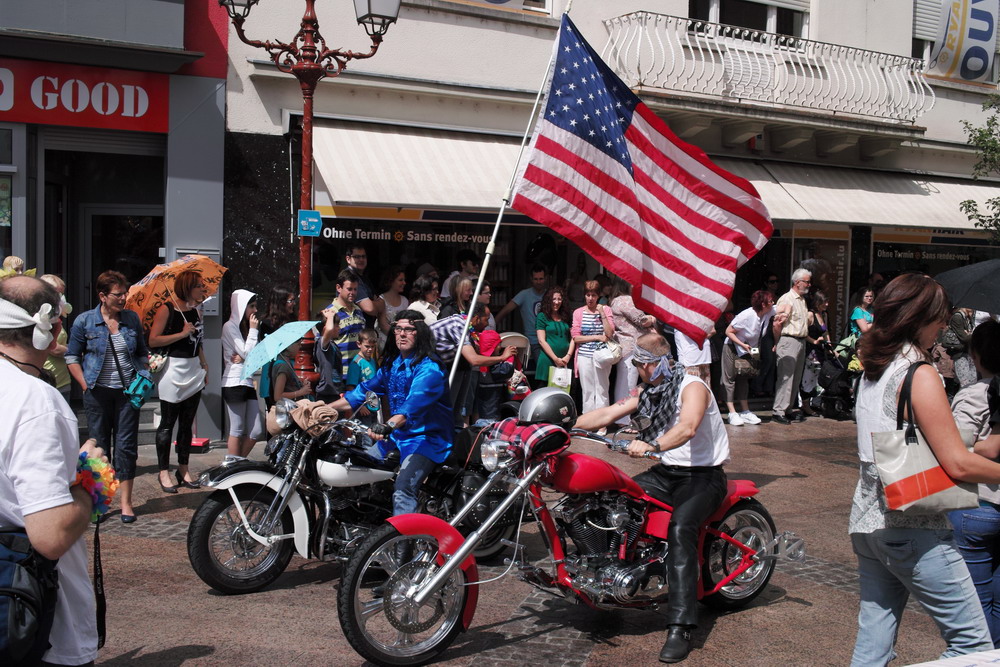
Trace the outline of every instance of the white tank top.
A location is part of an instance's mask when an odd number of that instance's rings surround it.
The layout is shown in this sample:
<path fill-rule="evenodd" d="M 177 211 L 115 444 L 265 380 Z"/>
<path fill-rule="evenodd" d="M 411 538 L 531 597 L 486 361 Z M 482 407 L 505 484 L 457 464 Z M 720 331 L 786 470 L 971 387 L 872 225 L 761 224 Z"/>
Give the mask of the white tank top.
<path fill-rule="evenodd" d="M 683 395 L 688 386 L 695 383 L 700 384 L 709 395 L 708 408 L 694 435 L 688 442 L 681 446 L 660 454 L 661 464 L 688 467 L 715 466 L 722 465 L 730 461 L 729 439 L 717 403 L 706 384 L 698 376 L 686 375 L 681 384 L 676 412 L 669 425 L 671 429 L 676 423 L 683 405 Z"/>

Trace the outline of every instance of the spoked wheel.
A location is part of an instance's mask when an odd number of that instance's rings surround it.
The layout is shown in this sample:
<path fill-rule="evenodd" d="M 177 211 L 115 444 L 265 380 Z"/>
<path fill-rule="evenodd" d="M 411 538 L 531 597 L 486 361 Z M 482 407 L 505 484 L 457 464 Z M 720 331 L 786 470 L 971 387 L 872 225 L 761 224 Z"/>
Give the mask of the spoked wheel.
<path fill-rule="evenodd" d="M 195 512 L 190 525 L 187 539 L 189 559 L 194 570 L 203 581 L 217 591 L 227 594 L 237 594 L 254 592 L 270 584 L 284 572 L 292 556 L 293 546 L 290 538 L 267 545 L 261 544 L 248 534 L 228 490 L 212 494 Z M 236 493 L 248 522 L 255 531 L 262 535 L 287 534 L 293 532 L 293 522 L 290 512 L 286 509 L 269 532 L 262 522 L 275 495 L 269 488 L 254 485 L 237 487 Z"/>
<path fill-rule="evenodd" d="M 458 568 L 441 589 L 418 608 L 408 598 L 437 571 L 438 542 L 429 535 L 404 536 L 388 523 L 377 530 L 352 554 L 341 579 L 337 600 L 340 623 L 346 638 L 360 655 L 378 665 L 419 665 L 428 662 L 445 650 L 461 630 L 461 618 L 467 596 L 464 573 Z"/>
<path fill-rule="evenodd" d="M 766 509 L 757 500 L 745 499 L 735 504 L 714 527 L 755 551 L 759 550 L 773 540 L 776 531 L 773 521 Z M 713 607 L 723 609 L 735 609 L 745 606 L 763 591 L 774 571 L 775 561 L 772 557 L 758 560 L 716 593 L 702 598 L 702 602 Z M 707 592 L 738 569 L 743 559 L 743 552 L 734 545 L 720 538 L 707 537 L 704 547 L 704 563 L 702 571 L 703 587 Z"/>

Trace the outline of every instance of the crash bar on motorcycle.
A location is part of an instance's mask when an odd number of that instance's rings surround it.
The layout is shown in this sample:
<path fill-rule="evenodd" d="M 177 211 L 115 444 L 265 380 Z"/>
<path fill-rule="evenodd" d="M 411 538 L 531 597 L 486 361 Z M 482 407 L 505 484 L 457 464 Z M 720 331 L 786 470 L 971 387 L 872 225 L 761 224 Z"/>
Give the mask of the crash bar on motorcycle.
<path fill-rule="evenodd" d="M 544 460 L 537 464 L 519 480 L 512 491 L 482 523 L 479 527 L 467 536 L 457 551 L 451 555 L 425 586 L 421 587 L 412 600 L 418 607 L 426 603 L 427 599 L 439 589 L 451 575 L 477 547 L 482 532 L 490 529 L 508 510 L 513 504 L 519 500 L 527 489 L 547 466 L 548 462 Z"/>
<path fill-rule="evenodd" d="M 505 467 L 501 467 L 489 476 L 486 481 L 466 503 L 463 507 L 449 522 L 450 525 L 456 528 L 475 507 L 479 502 L 491 489 L 496 478 L 508 475 L 509 471 Z"/>

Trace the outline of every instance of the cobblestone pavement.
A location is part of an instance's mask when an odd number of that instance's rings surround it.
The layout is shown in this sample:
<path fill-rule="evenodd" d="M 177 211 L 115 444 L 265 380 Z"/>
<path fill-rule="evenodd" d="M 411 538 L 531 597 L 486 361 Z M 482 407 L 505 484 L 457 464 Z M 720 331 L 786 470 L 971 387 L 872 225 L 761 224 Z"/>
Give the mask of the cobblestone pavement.
<path fill-rule="evenodd" d="M 166 496 L 156 486 L 153 448 L 141 446 L 136 491 L 138 522 L 124 526 L 113 513 L 101 527 L 109 605 L 109 639 L 97 662 L 103 665 L 365 665 L 341 635 L 334 604 L 340 566 L 294 558 L 285 574 L 273 585 L 251 596 L 221 597 L 195 577 L 187 560 L 186 533 L 192 513 L 208 494 L 205 489 Z M 791 530 L 806 539 L 808 557 L 801 563 L 780 562 L 765 592 L 745 609 L 721 613 L 704 608 L 686 667 L 725 665 L 842 665 L 848 663 L 856 629 L 858 579 L 845 527 L 856 478 L 853 425 L 810 419 L 805 425 L 730 428 L 734 461 L 726 468 L 731 479 L 746 478 L 756 482 L 779 530 Z M 537 665 L 546 667 L 654 664 L 666 624 L 663 610 L 597 611 L 533 588 L 510 575 L 480 587 L 480 601 L 472 626 L 441 656 L 442 665 Z M 899 665 L 934 659 L 944 647 L 931 620 L 922 613 L 907 613 L 899 633 Z M 546 554 L 531 526 L 525 530 L 526 560 L 539 561 Z M 219 451 L 191 458 L 194 470 L 203 470 L 222 458 Z M 610 460 L 631 475 L 648 464 L 617 456 Z M 481 578 L 489 579 L 505 573 L 506 566 L 495 562 L 480 565 Z M 615 455 L 586 451 L 606 458 Z"/>

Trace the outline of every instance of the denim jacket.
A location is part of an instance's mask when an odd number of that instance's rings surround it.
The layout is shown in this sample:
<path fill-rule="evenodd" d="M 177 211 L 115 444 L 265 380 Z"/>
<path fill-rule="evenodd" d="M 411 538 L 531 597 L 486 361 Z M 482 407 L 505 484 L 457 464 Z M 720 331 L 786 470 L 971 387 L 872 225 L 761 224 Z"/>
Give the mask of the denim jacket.
<path fill-rule="evenodd" d="M 65 357 L 66 364 L 82 364 L 84 379 L 88 387 L 94 386 L 102 368 L 109 339 L 109 330 L 98 307 L 80 314 L 73 323 Z M 123 309 L 120 313 L 119 331 L 123 335 L 134 366 L 137 370 L 146 370 L 148 366 L 148 352 L 141 323 L 137 314 L 133 310 Z"/>

